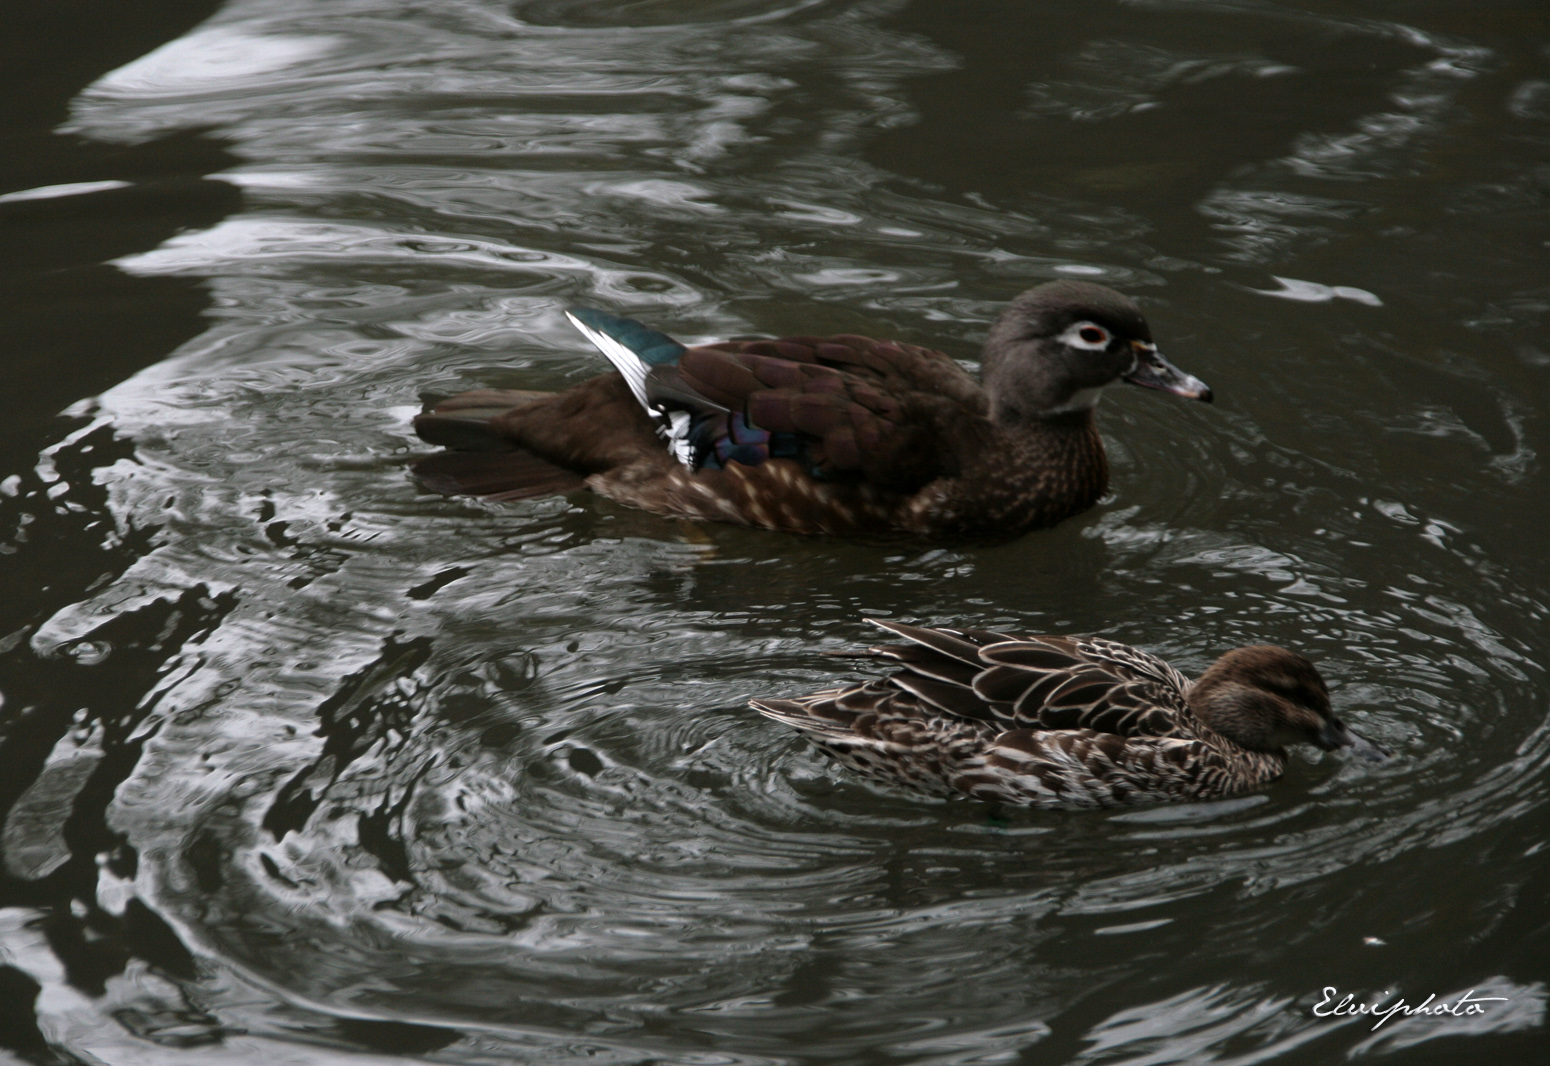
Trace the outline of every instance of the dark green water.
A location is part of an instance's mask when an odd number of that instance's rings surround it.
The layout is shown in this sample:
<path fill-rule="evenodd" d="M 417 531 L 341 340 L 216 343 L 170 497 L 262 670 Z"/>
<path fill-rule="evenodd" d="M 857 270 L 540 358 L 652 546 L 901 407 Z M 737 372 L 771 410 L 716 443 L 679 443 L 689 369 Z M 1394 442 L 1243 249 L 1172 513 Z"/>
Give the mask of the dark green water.
<path fill-rule="evenodd" d="M 1543 1062 L 1550 931 L 1546 412 L 1550 402 L 1550 12 L 1541 3 L 945 2 L 236 0 L 223 6 L 66 4 L 10 24 L 2 193 L 87 182 L 117 183 L 0 200 L 7 389 L 0 469 L 0 1053 L 28 1063 L 1114 1063 Z M 1061 275 L 1100 279 L 1140 298 L 1166 353 L 1217 391 L 1213 408 L 1117 389 L 1100 410 L 1115 472 L 1110 500 L 1060 528 L 994 547 L 858 544 L 672 523 L 587 497 L 498 506 L 419 496 L 403 468 L 425 450 L 406 428 L 423 399 L 478 385 L 559 388 L 599 368 L 559 311 L 576 300 L 639 316 L 684 338 L 838 330 L 893 336 L 972 359 L 994 311 L 1021 288 Z M 843 773 L 742 701 L 855 676 L 816 653 L 868 639 L 861 615 L 1115 636 L 1197 671 L 1228 646 L 1265 640 L 1298 648 L 1321 663 L 1340 713 L 1399 756 L 1378 767 L 1303 752 L 1274 789 L 1226 803 L 1125 812 L 1011 814 L 877 789 Z M 1479 1015 L 1373 1021 L 1315 1014 L 1326 986 L 1360 999 L 1494 996 Z"/>

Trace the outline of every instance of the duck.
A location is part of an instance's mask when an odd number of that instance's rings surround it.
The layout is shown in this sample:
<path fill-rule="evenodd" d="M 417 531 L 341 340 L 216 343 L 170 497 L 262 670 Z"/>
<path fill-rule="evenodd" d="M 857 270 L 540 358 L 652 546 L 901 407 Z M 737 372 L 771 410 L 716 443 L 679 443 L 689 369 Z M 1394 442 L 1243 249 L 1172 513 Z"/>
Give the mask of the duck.
<path fill-rule="evenodd" d="M 936 796 L 972 797 L 999 805 L 1057 809 L 1109 808 L 1170 802 L 1215 800 L 1261 788 L 1282 775 L 1288 763 L 1287 746 L 1305 743 L 1327 750 L 1347 749 L 1374 762 L 1389 755 L 1333 715 L 1326 683 L 1309 659 L 1276 645 L 1252 645 L 1225 652 L 1195 682 L 1153 654 L 1113 641 L 1090 636 L 1016 636 L 988 630 L 920 627 L 883 619 L 868 620 L 907 642 L 836 654 L 880 660 L 898 668 L 889 676 L 794 698 L 754 698 L 752 709 L 800 731 L 849 769 L 868 777 Z"/>
<path fill-rule="evenodd" d="M 1163 358 L 1135 301 L 1097 283 L 1066 279 L 1040 285 L 1014 298 L 994 322 L 984 348 L 980 381 L 940 350 L 849 334 L 727 341 L 689 347 L 633 319 L 592 308 L 571 308 L 568 319 L 615 367 L 558 394 L 484 388 L 449 397 L 413 420 L 419 438 L 448 450 L 420 458 L 411 469 L 427 491 L 504 501 L 589 490 L 620 503 L 668 516 L 812 535 L 1009 537 L 1057 523 L 1095 505 L 1108 487 L 1108 466 L 1093 411 L 1105 387 L 1120 381 L 1210 403 L 1211 389 Z"/>

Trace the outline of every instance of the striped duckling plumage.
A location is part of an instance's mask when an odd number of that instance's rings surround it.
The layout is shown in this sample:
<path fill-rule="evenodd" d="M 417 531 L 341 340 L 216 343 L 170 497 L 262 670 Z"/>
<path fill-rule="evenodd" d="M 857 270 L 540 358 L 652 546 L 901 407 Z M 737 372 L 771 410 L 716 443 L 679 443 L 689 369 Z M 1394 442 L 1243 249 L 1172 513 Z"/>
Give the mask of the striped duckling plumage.
<path fill-rule="evenodd" d="M 1375 760 L 1385 754 L 1333 717 L 1326 685 L 1310 661 L 1281 647 L 1247 646 L 1225 653 L 1194 683 L 1157 657 L 1111 640 L 1066 636 L 1017 636 L 975 629 L 926 628 L 872 620 L 908 642 L 855 653 L 901 667 L 889 677 L 791 699 L 752 699 L 755 710 L 804 732 L 848 768 L 881 780 L 938 795 L 964 795 L 1004 804 L 1054 808 L 1091 808 L 1216 799 L 1259 788 L 1283 774 L 1289 744 L 1310 743 L 1328 750 L 1347 748 Z"/>
<path fill-rule="evenodd" d="M 1107 463 L 1092 411 L 1104 386 L 1120 380 L 1209 402 L 1210 389 L 1163 359 L 1136 304 L 1113 290 L 1087 282 L 1059 281 L 1030 290 L 1012 301 L 989 332 L 979 382 L 941 351 L 853 335 L 728 342 L 688 347 L 637 322 L 592 309 L 572 309 L 570 319 L 614 364 L 616 371 L 555 394 L 484 389 L 451 397 L 414 421 L 421 438 L 452 450 L 425 457 L 414 466 L 421 483 L 432 491 L 510 500 L 588 488 L 620 502 L 662 514 L 810 534 L 1012 535 L 1056 523 L 1094 505 L 1108 487 Z"/>

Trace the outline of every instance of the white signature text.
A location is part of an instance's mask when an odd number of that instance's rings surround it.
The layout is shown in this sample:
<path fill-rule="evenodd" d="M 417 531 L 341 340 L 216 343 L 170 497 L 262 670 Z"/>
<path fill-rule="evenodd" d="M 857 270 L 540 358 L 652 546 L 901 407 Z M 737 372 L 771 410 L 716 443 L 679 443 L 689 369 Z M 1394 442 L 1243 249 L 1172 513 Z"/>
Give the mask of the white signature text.
<path fill-rule="evenodd" d="M 1507 997 L 1474 997 L 1474 988 L 1462 994 L 1456 1001 L 1433 1004 L 1436 994 L 1430 995 L 1422 1003 L 1413 1006 L 1407 1005 L 1402 997 L 1390 1004 L 1382 1001 L 1393 993 L 1385 991 L 1377 1002 L 1357 1004 L 1353 994 L 1346 994 L 1336 1002 L 1338 991 L 1332 985 L 1322 988 L 1322 999 L 1311 1009 L 1316 1018 L 1368 1015 L 1377 1018 L 1371 1030 L 1376 1031 L 1397 1013 L 1406 1016 L 1423 1015 L 1460 1017 L 1483 1014 L 1485 1010 L 1483 1004 L 1491 1002 L 1508 1002 Z"/>

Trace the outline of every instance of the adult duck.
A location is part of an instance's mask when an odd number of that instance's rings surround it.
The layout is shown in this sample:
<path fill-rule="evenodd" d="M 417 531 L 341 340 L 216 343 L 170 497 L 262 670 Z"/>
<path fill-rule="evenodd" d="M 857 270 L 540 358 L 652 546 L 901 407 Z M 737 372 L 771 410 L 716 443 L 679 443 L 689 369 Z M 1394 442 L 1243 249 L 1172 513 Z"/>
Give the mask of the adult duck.
<path fill-rule="evenodd" d="M 558 394 L 484 389 L 451 397 L 414 421 L 424 440 L 453 449 L 416 462 L 414 472 L 429 491 L 511 500 L 588 488 L 611 499 L 657 513 L 807 534 L 1013 535 L 1059 522 L 1094 505 L 1108 487 L 1107 461 L 1092 411 L 1104 387 L 1121 380 L 1209 403 L 1210 388 L 1163 359 L 1135 302 L 1098 284 L 1067 280 L 1039 286 L 1015 298 L 994 323 L 984 349 L 980 382 L 939 351 L 852 335 L 730 342 L 688 347 L 637 322 L 592 309 L 572 309 L 568 317 L 617 368 Z"/>
<path fill-rule="evenodd" d="M 752 708 L 802 731 L 851 770 L 936 795 L 964 795 L 1005 804 L 1053 808 L 1086 808 L 1216 799 L 1259 788 L 1280 776 L 1287 766 L 1286 746 L 1305 742 L 1327 750 L 1347 748 L 1370 759 L 1387 755 L 1334 717 L 1325 683 L 1308 659 L 1282 648 L 1262 644 L 1227 651 L 1194 683 L 1157 656 L 1098 637 L 1022 636 L 972 629 L 925 628 L 874 619 L 873 623 L 909 642 L 856 653 L 902 667 L 889 677 L 791 699 L 753 699 Z"/>

